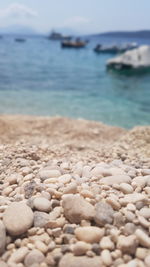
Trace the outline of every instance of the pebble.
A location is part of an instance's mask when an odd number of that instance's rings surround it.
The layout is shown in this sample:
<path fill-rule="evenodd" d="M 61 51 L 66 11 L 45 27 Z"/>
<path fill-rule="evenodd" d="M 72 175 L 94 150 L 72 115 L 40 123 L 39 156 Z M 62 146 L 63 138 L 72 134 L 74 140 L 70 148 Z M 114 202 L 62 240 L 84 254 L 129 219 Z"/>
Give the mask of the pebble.
<path fill-rule="evenodd" d="M 5 227 L 2 221 L 0 221 L 0 255 L 3 254 L 4 250 L 5 252 L 6 238 L 6 232 Z"/>
<path fill-rule="evenodd" d="M 102 262 L 107 266 L 111 266 L 112 264 L 112 258 L 109 250 L 105 249 L 106 250 L 103 250 L 101 254 Z"/>
<path fill-rule="evenodd" d="M 102 249 L 113 250 L 114 248 L 114 244 L 110 238 L 109 236 L 105 236 L 101 239 L 100 244 L 100 248 Z"/>
<path fill-rule="evenodd" d="M 75 223 L 80 223 L 83 219 L 87 220 L 91 220 L 93 219 L 95 214 L 95 210 L 93 206 L 82 197 L 77 195 L 70 195 L 72 194 L 63 196 L 63 200 L 62 205 L 64 209 L 64 212 L 65 216 L 70 222 Z"/>
<path fill-rule="evenodd" d="M 146 259 L 145 258 L 148 254 L 147 249 L 139 247 L 136 249 L 136 257 L 142 260 Z"/>
<path fill-rule="evenodd" d="M 11 175 L 6 178 L 8 179 L 6 179 L 9 184 L 12 185 L 17 183 L 18 176 L 16 175 L 18 174 L 11 174 Z"/>
<path fill-rule="evenodd" d="M 100 226 L 104 226 L 106 224 L 111 224 L 113 221 L 114 210 L 113 209 L 110 205 L 104 202 L 100 202 L 96 204 L 95 209 L 95 215 L 94 219 L 96 223 Z"/>
<path fill-rule="evenodd" d="M 42 264 L 40 263 L 44 262 L 45 258 L 43 254 L 43 253 L 38 250 L 35 249 L 33 250 L 27 254 L 25 258 L 24 263 L 26 267 L 32 266 L 34 264 Z"/>
<path fill-rule="evenodd" d="M 106 176 L 110 176 L 111 175 L 111 171 L 110 173 L 109 169 L 106 169 L 100 166 L 97 166 L 91 170 L 91 176 L 97 177 Z"/>
<path fill-rule="evenodd" d="M 117 244 L 117 248 L 121 250 L 124 253 L 130 254 L 134 254 L 137 246 L 136 237 L 135 235 L 131 235 L 127 236 L 120 235 L 118 238 Z"/>
<path fill-rule="evenodd" d="M 127 175 L 111 175 L 113 176 L 109 176 L 101 179 L 100 182 L 101 184 L 110 185 L 110 186 L 114 184 L 129 183 L 131 183 L 131 178 Z"/>
<path fill-rule="evenodd" d="M 45 212 L 49 212 L 51 209 L 51 202 L 47 199 L 43 197 L 37 197 L 39 198 L 35 198 L 33 202 L 34 208 L 39 211 Z"/>
<path fill-rule="evenodd" d="M 35 248 L 42 252 L 44 255 L 48 250 L 48 248 L 42 241 L 38 240 L 35 242 Z"/>
<path fill-rule="evenodd" d="M 18 249 L 12 253 L 11 258 L 10 256 L 8 263 L 9 261 L 9 264 L 13 263 L 17 263 L 15 264 L 22 262 L 27 254 L 28 254 L 29 251 L 27 247 L 22 247 Z"/>
<path fill-rule="evenodd" d="M 48 214 L 44 212 L 40 212 L 36 211 L 35 213 L 34 211 L 34 226 L 36 227 L 40 227 L 41 228 L 45 226 L 48 222 L 50 218 L 49 219 L 49 214 Z"/>
<path fill-rule="evenodd" d="M 67 267 L 65 266 L 70 267 L 100 267 L 102 264 L 102 262 L 100 257 L 96 256 L 93 258 L 88 257 L 84 256 L 78 256 L 78 257 L 71 255 L 73 254 L 67 253 L 69 254 L 64 255 L 61 259 L 59 263 L 58 267 Z"/>
<path fill-rule="evenodd" d="M 87 243 L 82 241 L 78 241 L 76 244 L 72 245 L 72 251 L 75 256 L 78 256 L 85 255 L 87 251 L 91 250 L 91 245 Z"/>
<path fill-rule="evenodd" d="M 146 207 L 145 207 L 141 209 L 140 208 L 139 215 L 140 215 L 147 219 L 150 219 L 150 208 Z"/>
<path fill-rule="evenodd" d="M 129 203 L 136 204 L 134 203 L 146 201 L 146 198 L 143 194 L 139 193 L 133 193 L 131 194 L 127 194 L 124 198 L 120 199 L 121 206 L 122 205 L 127 205 Z"/>
<path fill-rule="evenodd" d="M 44 169 L 40 171 L 39 175 L 42 181 L 43 181 L 50 178 L 57 178 L 61 176 L 61 174 L 59 170 L 49 170 L 45 169 L 44 171 Z"/>
<path fill-rule="evenodd" d="M 125 222 L 125 216 L 122 216 L 124 215 L 120 212 L 116 212 L 113 217 L 114 217 L 114 220 L 113 225 L 119 228 L 122 226 L 124 226 Z"/>
<path fill-rule="evenodd" d="M 76 229 L 75 230 L 75 235 L 78 240 L 83 241 L 89 243 L 98 243 L 100 240 L 104 235 L 104 230 L 103 228 L 99 228 L 94 226 L 87 226 L 85 227 L 79 227 Z"/>
<path fill-rule="evenodd" d="M 150 238 L 143 230 L 139 229 L 138 228 L 135 232 L 135 235 L 140 244 L 141 245 L 147 248 L 150 248 Z"/>
<path fill-rule="evenodd" d="M 30 207 L 29 207 L 25 204 L 22 202 L 14 202 L 8 207 L 4 213 L 3 217 L 3 221 L 6 228 L 10 235 L 16 236 L 24 233 L 32 226 L 33 222 L 33 213 Z"/>
<path fill-rule="evenodd" d="M 77 184 L 75 183 L 71 183 L 64 189 L 63 194 L 76 194 L 77 192 Z"/>
<path fill-rule="evenodd" d="M 29 167 L 24 167 L 20 170 L 22 171 L 22 175 L 25 176 L 31 173 L 32 173 L 32 169 Z"/>
<path fill-rule="evenodd" d="M 129 184 L 125 183 L 121 183 L 119 187 L 119 190 L 123 192 L 125 194 L 129 194 L 133 192 L 133 187 Z"/>
<path fill-rule="evenodd" d="M 131 223 L 127 223 L 127 225 L 126 223 L 123 230 L 124 234 L 129 235 L 135 234 L 134 233 L 136 229 L 136 228 L 135 224 Z"/>
<path fill-rule="evenodd" d="M 108 197 L 106 200 L 108 204 L 110 204 L 113 209 L 115 210 L 119 210 L 121 207 L 120 203 L 119 203 L 118 199 L 116 199 L 113 197 Z"/>
<path fill-rule="evenodd" d="M 65 174 L 63 175 L 58 178 L 58 182 L 65 184 L 69 183 L 70 182 L 72 177 L 71 176 L 70 174 Z"/>

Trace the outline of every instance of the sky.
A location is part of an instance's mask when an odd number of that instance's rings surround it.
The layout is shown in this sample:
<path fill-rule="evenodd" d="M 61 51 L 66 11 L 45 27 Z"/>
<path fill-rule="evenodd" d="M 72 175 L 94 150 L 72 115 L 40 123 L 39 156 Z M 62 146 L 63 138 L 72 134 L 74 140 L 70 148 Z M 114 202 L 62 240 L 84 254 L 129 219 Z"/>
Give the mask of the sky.
<path fill-rule="evenodd" d="M 72 30 L 79 33 L 97 33 L 109 31 L 124 30 L 135 30 L 150 29 L 150 0 L 15 0 L 17 1 L 9 0 L 0 0 L 0 27 L 7 27 L 11 25 L 25 25 L 44 33 L 54 30 L 64 28 Z"/>

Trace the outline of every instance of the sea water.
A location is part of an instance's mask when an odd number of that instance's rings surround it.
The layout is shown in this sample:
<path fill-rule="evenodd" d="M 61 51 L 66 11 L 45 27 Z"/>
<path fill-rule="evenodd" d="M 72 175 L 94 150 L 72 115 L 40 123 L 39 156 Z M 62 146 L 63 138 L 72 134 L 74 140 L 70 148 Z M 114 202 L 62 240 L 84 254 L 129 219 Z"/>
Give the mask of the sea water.
<path fill-rule="evenodd" d="M 77 50 L 75 49 L 62 49 L 59 41 L 51 41 L 43 37 L 28 37 L 24 43 L 15 42 L 14 36 L 4 36 L 0 41 L 0 114 L 26 114 L 46 116 L 54 116 L 58 115 L 75 118 L 84 118 L 90 120 L 100 121 L 107 124 L 129 128 L 138 125 L 145 125 L 150 124 L 150 73 L 128 75 L 106 71 L 106 61 L 114 56 L 112 55 L 100 54 L 96 54 L 93 50 L 97 43 L 113 44 L 128 41 L 138 41 L 139 44 L 150 44 L 150 40 L 146 39 L 142 40 L 129 40 L 105 38 L 92 38 L 86 48 Z"/>

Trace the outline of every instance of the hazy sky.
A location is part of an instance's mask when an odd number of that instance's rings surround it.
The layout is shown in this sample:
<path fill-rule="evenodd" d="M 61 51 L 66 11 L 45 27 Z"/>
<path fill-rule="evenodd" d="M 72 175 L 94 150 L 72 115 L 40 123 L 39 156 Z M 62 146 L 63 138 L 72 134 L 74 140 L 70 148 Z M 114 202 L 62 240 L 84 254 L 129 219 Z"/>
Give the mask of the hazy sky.
<path fill-rule="evenodd" d="M 150 0 L 15 0 L 17 1 L 9 0 L 0 0 L 0 27 L 16 24 L 21 24 L 30 26 L 36 29 L 41 31 L 46 32 L 52 29 L 61 28 L 70 28 L 78 32 L 87 33 L 100 32 L 116 30 L 127 30 L 150 29 Z"/>

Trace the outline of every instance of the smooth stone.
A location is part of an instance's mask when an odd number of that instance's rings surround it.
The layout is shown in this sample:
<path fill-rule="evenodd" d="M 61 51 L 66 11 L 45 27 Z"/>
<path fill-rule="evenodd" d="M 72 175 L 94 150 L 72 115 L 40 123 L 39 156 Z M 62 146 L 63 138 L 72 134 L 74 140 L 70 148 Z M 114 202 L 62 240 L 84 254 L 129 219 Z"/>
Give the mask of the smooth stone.
<path fill-rule="evenodd" d="M 113 250 L 114 248 L 114 244 L 111 240 L 109 236 L 105 236 L 101 239 L 100 244 L 100 248 L 103 249 Z"/>
<path fill-rule="evenodd" d="M 113 225 L 117 227 L 117 228 L 121 228 L 119 227 L 124 226 L 125 222 L 125 216 L 122 216 L 124 215 L 120 212 L 116 212 L 116 214 L 115 212 L 113 218 L 114 216 L 114 220 Z"/>
<path fill-rule="evenodd" d="M 0 255 L 3 254 L 4 250 L 5 252 L 6 238 L 6 232 L 5 227 L 2 221 L 0 221 Z"/>
<path fill-rule="evenodd" d="M 33 222 L 33 213 L 30 207 L 25 204 L 22 202 L 14 202 L 8 207 L 4 213 L 3 217 L 3 221 L 6 228 L 10 235 L 16 236 L 24 233 L 32 226 Z"/>
<path fill-rule="evenodd" d="M 148 177 L 138 176 L 140 177 L 135 177 L 132 181 L 132 183 L 134 183 L 138 186 L 142 188 L 146 186 L 147 178 Z"/>
<path fill-rule="evenodd" d="M 97 166 L 91 170 L 90 175 L 92 177 L 97 177 L 106 176 L 110 176 L 111 175 L 111 171 L 110 173 L 109 169 L 104 168 L 100 166 Z"/>
<path fill-rule="evenodd" d="M 146 201 L 146 196 L 142 195 L 144 194 L 138 193 L 135 192 L 135 193 L 125 195 L 125 197 L 120 199 L 120 200 L 121 205 L 127 205 L 128 203 L 132 203 L 134 204 L 138 202 L 141 202 Z"/>
<path fill-rule="evenodd" d="M 77 195 L 64 195 L 62 205 L 64 209 L 64 214 L 67 219 L 72 223 L 80 223 L 83 219 L 87 220 L 91 220 L 93 219 L 95 214 L 95 210 L 93 206 L 82 197 Z"/>
<path fill-rule="evenodd" d="M 44 212 L 40 212 L 36 211 L 35 213 L 34 211 L 34 226 L 36 227 L 40 227 L 41 228 L 45 227 L 45 226 L 48 222 L 50 218 L 49 216 L 50 215 Z"/>
<path fill-rule="evenodd" d="M 25 176 L 31 173 L 32 173 L 32 169 L 29 167 L 24 167 L 20 170 L 22 171 L 22 175 Z"/>
<path fill-rule="evenodd" d="M 74 183 L 71 183 L 64 189 L 63 194 L 76 194 L 77 192 L 77 185 L 74 181 Z"/>
<path fill-rule="evenodd" d="M 109 170 L 112 176 L 119 175 L 126 175 L 125 171 L 120 168 L 115 167 L 111 167 Z"/>
<path fill-rule="evenodd" d="M 25 258 L 24 263 L 26 267 L 32 266 L 32 265 L 37 263 L 40 264 L 43 262 L 44 262 L 45 258 L 42 252 L 36 249 L 32 250 L 31 252 L 29 252 Z"/>
<path fill-rule="evenodd" d="M 104 226 L 106 224 L 111 224 L 113 221 L 114 210 L 113 209 L 110 205 L 104 202 L 101 202 L 97 203 L 95 207 L 95 211 L 96 211 L 94 219 L 96 223 L 100 226 Z"/>
<path fill-rule="evenodd" d="M 146 258 L 147 254 L 148 254 L 147 249 L 139 247 L 136 249 L 136 257 L 142 260 L 144 260 Z"/>
<path fill-rule="evenodd" d="M 135 231 L 135 235 L 140 244 L 141 245 L 147 248 L 150 248 L 150 236 L 149 238 L 148 234 L 147 234 L 143 231 L 144 230 L 138 229 Z"/>
<path fill-rule="evenodd" d="M 150 219 L 150 208 L 145 207 L 141 209 L 140 208 L 139 215 L 140 215 L 147 219 Z"/>
<path fill-rule="evenodd" d="M 35 243 L 35 248 L 42 252 L 43 254 L 47 253 L 48 247 L 45 243 L 40 240 L 36 240 Z"/>
<path fill-rule="evenodd" d="M 59 178 L 57 177 L 61 176 L 61 174 L 59 170 L 50 170 L 44 169 L 40 171 L 39 174 L 40 177 L 42 181 L 50 178 Z"/>
<path fill-rule="evenodd" d="M 104 265 L 109 266 L 113 265 L 112 264 L 112 258 L 109 250 L 106 249 L 101 252 L 101 257 L 104 264 Z"/>
<path fill-rule="evenodd" d="M 70 182 L 72 177 L 71 176 L 70 174 L 65 174 L 63 175 L 58 178 L 58 182 L 65 184 L 69 183 Z"/>
<path fill-rule="evenodd" d="M 102 184 L 109 185 L 117 184 L 126 183 L 131 183 L 131 179 L 128 175 L 124 175 L 124 174 L 122 175 L 114 175 L 110 176 L 100 179 L 100 183 Z"/>
<path fill-rule="evenodd" d="M 124 234 L 129 235 L 135 234 L 134 233 L 136 229 L 136 226 L 132 223 L 126 223 L 123 230 Z"/>
<path fill-rule="evenodd" d="M 72 246 L 72 251 L 75 256 L 80 256 L 85 255 L 88 250 L 91 250 L 91 245 L 87 243 L 82 241 L 79 241 L 73 245 Z"/>
<path fill-rule="evenodd" d="M 130 254 L 134 254 L 136 250 L 137 244 L 136 237 L 135 235 L 123 236 L 125 235 L 120 235 L 118 238 L 117 244 L 117 248 L 120 249 L 123 253 Z"/>
<path fill-rule="evenodd" d="M 11 257 L 10 257 L 8 262 L 11 264 L 11 262 L 14 263 L 19 263 L 23 261 L 25 257 L 28 253 L 29 251 L 27 247 L 22 247 L 18 249 L 12 253 Z"/>
<path fill-rule="evenodd" d="M 6 181 L 9 182 L 10 185 L 16 184 L 17 182 L 18 177 L 17 174 L 13 174 L 6 178 Z"/>
<path fill-rule="evenodd" d="M 84 227 L 80 227 L 76 229 L 75 230 L 75 235 L 78 240 L 83 241 L 89 243 L 98 243 L 100 240 L 104 235 L 104 229 L 99 228 L 94 226 L 88 226 Z"/>
<path fill-rule="evenodd" d="M 121 183 L 119 187 L 119 190 L 123 192 L 125 194 L 129 194 L 133 192 L 133 187 L 130 185 L 126 183 Z"/>
<path fill-rule="evenodd" d="M 50 220 L 55 220 L 61 216 L 62 211 L 62 207 L 60 205 L 59 207 L 55 207 L 52 211 L 53 212 L 49 213 Z"/>
<path fill-rule="evenodd" d="M 100 257 L 96 256 L 92 258 L 85 256 L 78 256 L 78 257 L 71 255 L 73 254 L 67 253 L 69 254 L 64 255 L 61 259 L 59 263 L 58 267 L 98 267 L 102 266 L 102 262 Z"/>
<path fill-rule="evenodd" d="M 43 197 L 38 197 L 34 199 L 33 204 L 35 209 L 39 211 L 45 212 L 49 212 L 51 209 L 51 202 L 47 199 Z"/>

